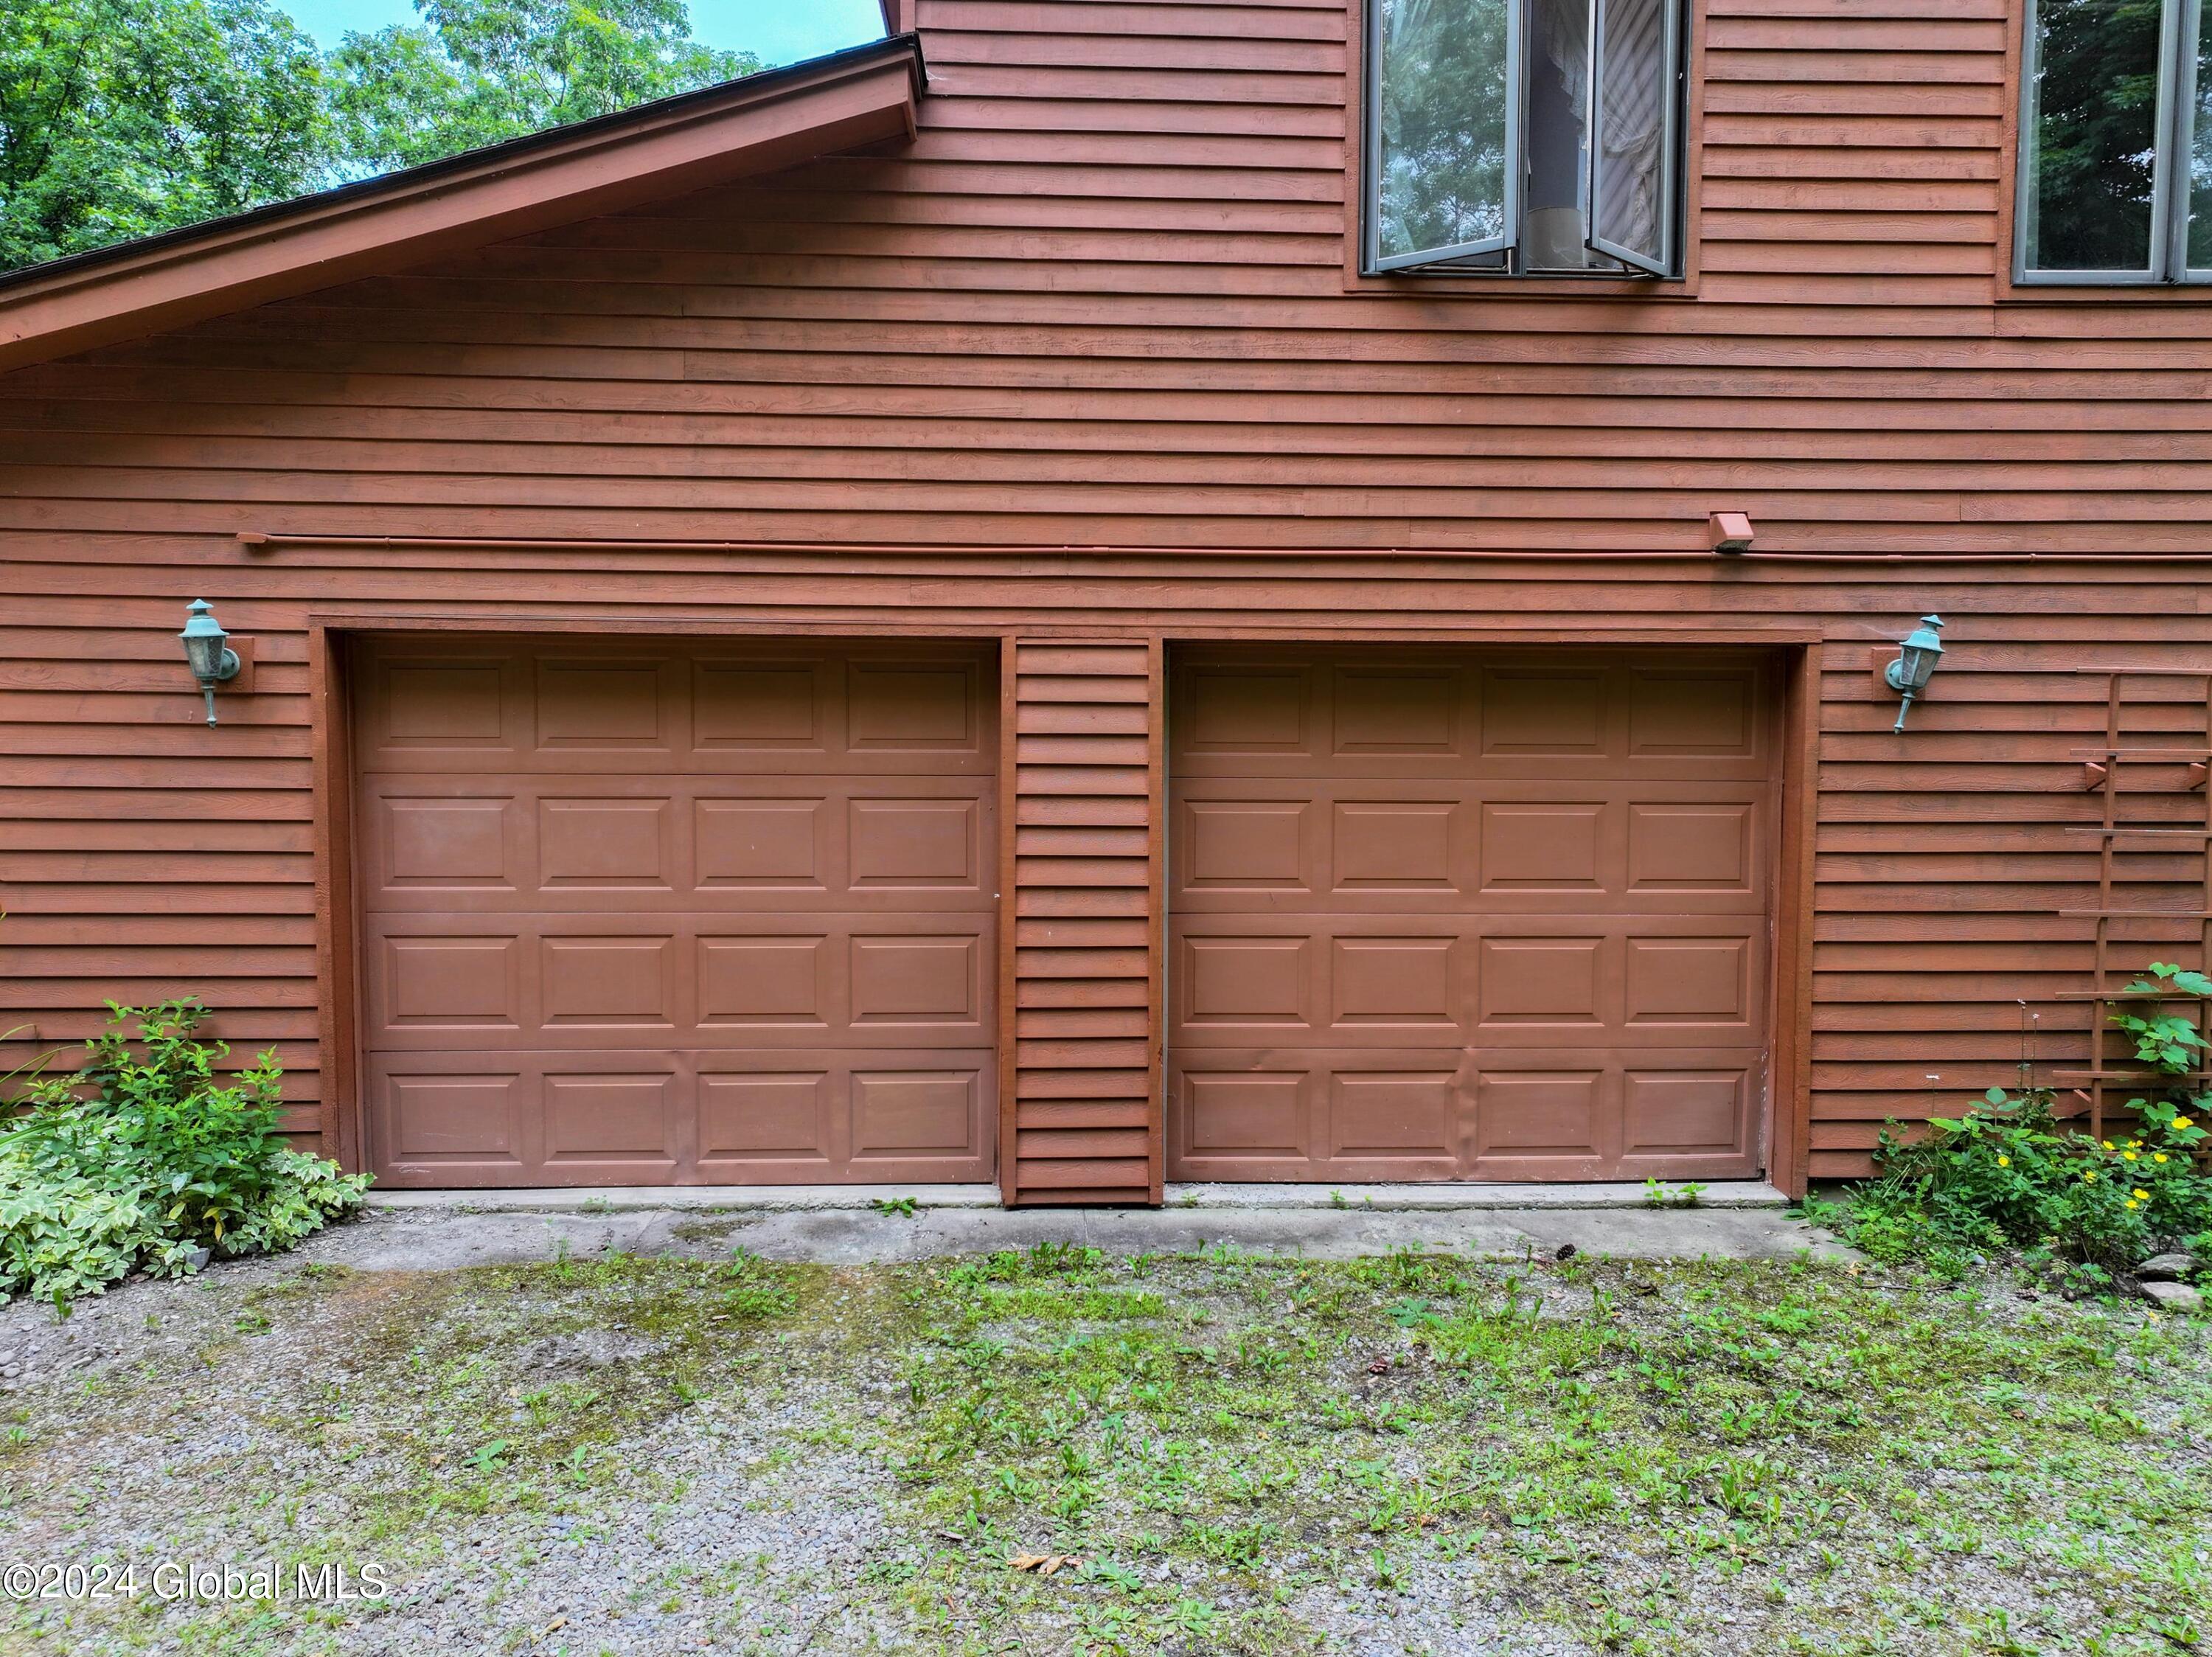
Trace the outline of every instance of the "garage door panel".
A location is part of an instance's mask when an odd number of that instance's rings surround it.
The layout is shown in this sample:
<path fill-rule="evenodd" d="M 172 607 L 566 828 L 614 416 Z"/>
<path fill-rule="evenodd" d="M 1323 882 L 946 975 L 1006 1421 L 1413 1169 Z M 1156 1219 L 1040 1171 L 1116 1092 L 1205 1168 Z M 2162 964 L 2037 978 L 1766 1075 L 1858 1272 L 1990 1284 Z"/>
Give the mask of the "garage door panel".
<path fill-rule="evenodd" d="M 988 917 L 785 914 L 684 919 L 653 914 L 489 917 L 465 912 L 375 917 L 366 929 L 365 1019 L 373 1046 L 425 1050 L 501 1036 L 525 1046 L 774 1046 L 830 1041 L 860 1046 L 970 1046 L 990 1040 L 996 989 Z"/>
<path fill-rule="evenodd" d="M 1522 1180 L 1729 1177 L 1755 1154 L 1764 1061 L 1759 1049 L 1625 1050 L 1614 1052 L 1553 1046 L 1507 1053 L 1408 1048 L 1223 1049 L 1181 1056 L 1170 1065 L 1171 1151 L 1185 1178 L 1227 1180 L 1472 1179 Z"/>
<path fill-rule="evenodd" d="M 1178 917 L 1172 927 L 1170 986 L 1178 1050 L 1243 1047 L 1279 1037 L 1342 1046 L 1389 1045 L 1420 1041 L 1491 1048 L 1543 1045 L 1570 1039 L 1668 1046 L 1764 1042 L 1767 1026 L 1765 929 L 1759 917 L 1498 916 L 1427 921 L 1417 930 L 1395 917 Z"/>
<path fill-rule="evenodd" d="M 675 902 L 688 909 L 776 907 L 968 909 L 991 903 L 989 801 L 986 782 L 967 778 L 820 779 L 796 787 L 793 779 L 597 777 L 582 788 L 575 778 L 507 777 L 493 786 L 474 780 L 366 777 L 361 813 L 365 905 L 378 911 L 457 906 L 518 911 L 620 909 Z"/>
<path fill-rule="evenodd" d="M 1170 676 L 1172 748 L 1185 768 L 1221 777 L 1313 776 L 1581 780 L 1681 776 L 1760 781 L 1769 775 L 1774 720 L 1771 667 L 1758 656 L 1738 655 L 1677 666 L 1561 651 L 1547 661 L 1484 661 L 1449 649 L 1413 645 L 1369 660 L 1310 661 L 1288 653 L 1255 652 L 1249 661 L 1182 661 Z"/>
<path fill-rule="evenodd" d="M 518 1033 L 535 1020 L 531 1008 L 530 947 L 516 931 L 474 934 L 441 931 L 416 934 L 374 933 L 366 941 L 368 1022 L 375 1036 L 434 1045 L 451 1045 L 457 1032 L 477 1031 Z"/>
<path fill-rule="evenodd" d="M 720 643 L 690 645 L 386 645 L 362 662 L 359 804 L 363 1015 L 373 1157 L 388 1182 L 416 1185 L 988 1178 L 994 1153 L 987 1121 L 994 1091 L 994 698 L 980 653 L 916 645 L 805 648 Z"/>
<path fill-rule="evenodd" d="M 1772 739 L 1773 704 L 1762 666 L 1747 664 L 1735 667 L 1638 667 L 1626 669 L 1627 755 L 1633 761 L 1695 760 L 1704 762 L 1733 759 L 1762 768 Z"/>
<path fill-rule="evenodd" d="M 1771 878 L 1771 786 L 1675 782 L 1571 788 L 1563 783 L 1395 783 L 1356 779 L 1226 781 L 1202 776 L 1179 779 L 1172 807 L 1170 871 L 1177 912 L 1428 912 L 1438 908 L 1532 912 L 1633 908 L 1664 912 L 1765 913 Z"/>
<path fill-rule="evenodd" d="M 1241 1066 L 1227 1055 L 1217 1056 L 1216 1063 L 1179 1067 L 1170 1100 L 1178 1106 L 1176 1141 L 1182 1161 L 1203 1178 L 1229 1179 L 1271 1177 L 1246 1172 L 1256 1167 L 1294 1166 L 1316 1160 L 1311 1095 L 1317 1079 L 1304 1063 L 1256 1053 Z"/>
<path fill-rule="evenodd" d="M 622 795 L 588 790 L 565 789 L 538 799 L 526 841 L 535 850 L 525 863 L 526 879 L 533 868 L 535 875 L 517 895 L 536 903 L 555 894 L 569 900 L 634 903 L 646 893 L 673 894 L 683 879 L 674 800 L 665 795 Z"/>
<path fill-rule="evenodd" d="M 1350 935 L 1334 929 L 1326 940 L 1325 989 L 1321 1004 L 1326 1008 L 1331 1040 L 1360 1034 L 1378 1041 L 1453 1039 L 1466 1024 L 1474 993 L 1469 979 L 1474 942 L 1469 938 L 1385 933 Z"/>
<path fill-rule="evenodd" d="M 519 1063 L 441 1063 L 420 1070 L 372 1058 L 367 1076 L 374 1160 L 380 1170 L 404 1169 L 418 1176 L 421 1183 L 514 1184 L 543 1157 L 525 1106 L 525 1067 Z"/>
<path fill-rule="evenodd" d="M 1237 1179 L 1596 1179 L 1642 1171 L 1699 1177 L 1753 1171 L 1764 1103 L 1777 756 L 1771 672 L 1757 657 L 1415 651 L 1398 654 L 1234 652 L 1178 660 L 1170 718 L 1170 1170 L 1180 1177 Z"/>
<path fill-rule="evenodd" d="M 1204 1039 L 1219 1032 L 1241 1033 L 1232 1039 L 1249 1041 L 1251 1032 L 1268 1027 L 1304 1029 L 1312 1021 L 1312 941 L 1306 936 L 1261 935 L 1231 928 L 1180 936 L 1176 953 L 1178 970 L 1173 974 L 1184 1026 Z"/>
<path fill-rule="evenodd" d="M 357 756 L 364 769 L 454 770 L 479 772 L 507 769 L 530 746 L 527 661 L 509 651 L 461 647 L 418 649 L 394 648 L 380 651 L 366 664 L 357 680 L 359 694 L 354 734 Z"/>
<path fill-rule="evenodd" d="M 755 769 L 771 757 L 779 775 L 991 776 L 997 766 L 987 661 L 978 655 L 895 643 L 780 653 L 771 646 L 550 647 L 541 652 L 431 642 L 380 646 L 358 674 L 355 751 L 363 772 L 483 773 L 489 771 L 711 776 Z"/>
<path fill-rule="evenodd" d="M 811 1179 L 961 1181 L 988 1176 L 996 1069 L 989 1049 L 890 1049 L 860 1055 L 846 1049 L 817 1047 L 768 1055 L 710 1054 L 698 1056 L 698 1174 L 707 1183 L 801 1183 Z"/>
<path fill-rule="evenodd" d="M 830 1179 L 851 1160 L 851 1136 L 840 1106 L 838 1079 L 829 1067 L 805 1064 L 802 1055 L 793 1055 L 774 1068 L 744 1069 L 703 1068 L 699 1077 L 699 1169 L 706 1179 L 755 1179 L 779 1183 Z M 762 1175 L 763 1166 L 775 1169 L 775 1175 Z"/>
<path fill-rule="evenodd" d="M 556 1062 L 548 1063 L 540 1079 L 544 1167 L 553 1175 L 550 1183 L 665 1183 L 683 1160 L 685 1123 L 678 1094 L 687 1080 L 671 1068 L 641 1066 L 634 1063 L 602 1069 Z"/>
<path fill-rule="evenodd" d="M 774 1052 L 637 1051 L 383 1053 L 371 1056 L 367 1069 L 373 1149 L 384 1185 L 397 1187 L 788 1183 L 829 1180 L 961 1182 L 989 1177 L 996 1068 L 988 1048 L 864 1051 L 817 1046 Z"/>
<path fill-rule="evenodd" d="M 929 758 L 933 771 L 949 758 L 963 757 L 979 764 L 986 759 L 979 663 L 889 655 L 880 657 L 856 657 L 847 661 L 846 742 L 848 753 Z"/>
<path fill-rule="evenodd" d="M 598 771 L 612 766 L 647 765 L 657 772 L 670 770 L 690 744 L 689 722 L 678 661 L 643 655 L 592 654 L 577 655 L 541 655 L 532 659 L 532 746 L 540 760 L 567 769 Z"/>
<path fill-rule="evenodd" d="M 1255 1049 L 1198 1055 L 1172 1067 L 1170 1093 L 1172 1154 L 1187 1178 L 1235 1181 L 1324 1178 L 1347 1180 L 1452 1179 L 1459 1171 L 1462 1109 L 1456 1090 L 1460 1055 L 1449 1051 L 1398 1051 L 1384 1055 Z"/>
<path fill-rule="evenodd" d="M 1668 1052 L 1638 1048 L 1602 1055 L 1558 1049 L 1508 1055 L 1486 1054 L 1474 1072 L 1469 1167 L 1475 1177 L 1508 1180 L 1738 1177 L 1758 1151 L 1755 1108 L 1760 1095 L 1764 1059 L 1760 1050 L 1697 1049 Z"/>
<path fill-rule="evenodd" d="M 368 790 L 361 812 L 362 863 L 368 900 L 381 905 L 410 903 L 450 905 L 461 892 L 477 903 L 518 892 L 532 879 L 523 871 L 534 864 L 534 854 L 524 844 L 515 795 L 510 790 L 475 787 L 433 789 L 403 785 Z"/>

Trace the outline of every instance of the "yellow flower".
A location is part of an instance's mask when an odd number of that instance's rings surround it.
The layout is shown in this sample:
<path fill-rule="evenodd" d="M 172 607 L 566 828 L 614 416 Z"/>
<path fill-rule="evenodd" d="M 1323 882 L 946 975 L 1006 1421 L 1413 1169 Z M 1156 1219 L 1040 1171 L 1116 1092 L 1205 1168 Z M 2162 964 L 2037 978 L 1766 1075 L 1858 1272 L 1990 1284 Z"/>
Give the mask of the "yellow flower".
<path fill-rule="evenodd" d="M 2191 1119 L 2186 1117 L 2178 1116 L 2173 1118 L 2172 1126 L 2178 1129 L 2187 1129 L 2192 1125 Z"/>
<path fill-rule="evenodd" d="M 2139 1139 L 2132 1139 L 2128 1142 L 2130 1148 L 2140 1148 L 2142 1142 Z"/>
<path fill-rule="evenodd" d="M 2085 1183 L 2094 1183 L 2098 1176 L 2094 1171 L 2084 1172 L 2082 1178 Z"/>
<path fill-rule="evenodd" d="M 2115 1148 L 2113 1142 L 2107 1140 L 2101 1141 L 2102 1148 L 2110 1150 Z"/>
<path fill-rule="evenodd" d="M 2154 1153 L 2154 1160 L 2155 1163 L 2163 1164 L 2168 1161 L 2169 1158 L 2165 1152 Z"/>
<path fill-rule="evenodd" d="M 1996 1160 L 1997 1165 L 2001 1167 L 2006 1167 L 2009 1166 L 2009 1156 L 2001 1155 Z"/>
<path fill-rule="evenodd" d="M 2150 1194 L 2146 1191 L 2140 1189 L 2136 1189 L 2132 1191 L 2133 1197 L 2138 1201 L 2148 1201 Z"/>
<path fill-rule="evenodd" d="M 2130 1150 L 2122 1154 L 2124 1160 L 2131 1162 L 2139 1159 L 2139 1152 Z"/>
<path fill-rule="evenodd" d="M 2124 1206 L 2129 1210 L 2134 1210 L 2138 1205 L 2136 1201 L 2130 1199 Z"/>

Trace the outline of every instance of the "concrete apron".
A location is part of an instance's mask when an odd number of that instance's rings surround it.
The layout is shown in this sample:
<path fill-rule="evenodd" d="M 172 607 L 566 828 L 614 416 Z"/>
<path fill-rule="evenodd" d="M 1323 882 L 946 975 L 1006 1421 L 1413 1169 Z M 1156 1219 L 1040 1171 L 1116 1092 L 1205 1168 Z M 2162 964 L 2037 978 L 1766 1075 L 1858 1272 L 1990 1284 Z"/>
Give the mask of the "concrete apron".
<path fill-rule="evenodd" d="M 1480 1204 L 1424 1187 L 1342 1191 L 1340 1207 L 1322 1189 L 1301 1204 L 1283 1200 L 1284 1187 L 1200 1187 L 1200 1198 L 1158 1209 L 1001 1209 L 988 1187 L 916 1191 L 914 1215 L 875 1210 L 881 1191 L 868 1191 L 859 1205 L 789 1191 L 776 1194 L 781 1205 L 730 1206 L 727 1193 L 679 1203 L 678 1191 L 381 1194 L 362 1218 L 308 1243 L 307 1255 L 363 1270 L 434 1270 L 625 1252 L 723 1258 L 739 1246 L 769 1258 L 838 1264 L 881 1264 L 1067 1242 L 1122 1253 L 1194 1252 L 1212 1248 L 1340 1260 L 1410 1247 L 1481 1257 L 1553 1256 L 1565 1244 L 1588 1254 L 1653 1259 L 1856 1258 L 1826 1234 L 1790 1218 L 1771 1186 L 1707 1190 L 1695 1208 L 1653 1209 L 1635 1186 L 1636 1206 L 1589 1206 L 1592 1187 L 1542 1188 L 1543 1197 L 1525 1206 L 1495 1206 L 1496 1186 Z M 1229 1191 L 1267 1192 L 1260 1201 L 1230 1202 Z"/>
<path fill-rule="evenodd" d="M 920 1209 L 998 1209 L 1001 1200 L 995 1185 L 975 1184 L 903 1186 L 830 1185 L 660 1186 L 371 1191 L 372 1207 L 499 1211 L 672 1209 L 745 1211 L 874 1209 L 885 1200 L 909 1199 Z M 1411 1183 L 1328 1186 L 1288 1182 L 1271 1184 L 1172 1184 L 1165 1186 L 1165 1206 L 1173 1209 L 1650 1209 L 1653 1192 L 1646 1184 Z M 1730 1181 L 1699 1185 L 1693 1206 L 1707 1209 L 1784 1208 L 1789 1201 L 1778 1189 L 1762 1181 Z M 1670 1184 L 1661 1190 L 1671 1197 L 1684 1189 Z"/>

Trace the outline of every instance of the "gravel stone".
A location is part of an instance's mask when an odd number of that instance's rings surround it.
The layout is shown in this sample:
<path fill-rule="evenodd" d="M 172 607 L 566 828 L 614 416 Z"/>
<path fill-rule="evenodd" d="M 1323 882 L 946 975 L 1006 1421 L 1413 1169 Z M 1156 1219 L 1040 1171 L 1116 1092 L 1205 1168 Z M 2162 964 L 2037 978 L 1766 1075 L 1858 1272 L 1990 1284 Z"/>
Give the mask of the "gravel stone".
<path fill-rule="evenodd" d="M 2204 1306 L 2203 1295 L 2198 1289 L 2183 1283 L 2150 1280 L 2139 1284 L 2139 1291 L 2142 1296 L 2169 1313 L 2192 1315 L 2201 1313 Z"/>
<path fill-rule="evenodd" d="M 2144 1282 L 2155 1281 L 2185 1282 L 2195 1278 L 2200 1265 L 2194 1255 L 2185 1252 L 2167 1252 L 2155 1256 L 2145 1261 L 2136 1269 L 2135 1276 Z"/>

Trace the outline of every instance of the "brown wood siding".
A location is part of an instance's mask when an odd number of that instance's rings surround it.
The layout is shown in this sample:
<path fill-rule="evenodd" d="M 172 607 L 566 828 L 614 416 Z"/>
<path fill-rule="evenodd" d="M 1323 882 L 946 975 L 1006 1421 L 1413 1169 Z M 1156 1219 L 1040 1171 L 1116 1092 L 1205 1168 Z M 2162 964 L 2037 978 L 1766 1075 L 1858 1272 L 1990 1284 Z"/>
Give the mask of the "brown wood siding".
<path fill-rule="evenodd" d="M 2200 573 L 2141 555 L 2203 551 L 2212 500 L 2212 316 L 2195 295 L 2009 294 L 2002 281 L 2008 9 L 2002 0 L 1711 0 L 1698 11 L 1696 284 L 1595 297 L 1539 283 L 1478 292 L 1344 279 L 1346 4 L 918 0 L 932 82 L 915 143 L 595 221 L 0 379 L 0 560 L 13 631 L 0 675 L 0 1008 L 60 1040 L 92 1029 L 101 998 L 204 992 L 240 1050 L 275 1042 L 290 1066 L 295 1125 L 345 1143 L 317 1064 L 318 1005 L 312 698 L 310 617 L 593 618 L 629 627 L 916 626 L 1058 649 L 1072 637 L 1510 631 L 1817 640 L 1808 1168 L 1857 1172 L 1885 1115 L 1919 1115 L 2015 1076 L 2024 999 L 2046 1063 L 2079 1047 L 2088 1014 L 2054 996 L 2083 984 L 2095 862 L 2075 749 L 2101 740 L 2101 691 L 2072 669 L 2212 661 Z M 173 637 L 194 595 L 259 643 L 255 687 L 204 729 Z M 1875 649 L 1931 607 L 1952 619 L 1952 655 L 1902 739 L 1869 670 Z M 1018 1132 L 1114 1135 L 1111 1151 L 1049 1157 L 1071 1196 L 1107 1168 L 1133 1193 L 1132 1112 L 1081 1125 L 1019 1116 Z M 702 541 L 717 546 L 240 545 L 235 533 Z M 2192 929 L 2194 871 L 2143 859 L 2146 955 Z M 1605 554 L 1698 551 L 1713 509 L 1749 511 L 1760 550 L 1814 562 L 1620 561 Z M 1126 985 L 1146 936 L 1141 905 L 1079 978 Z M 1982 564 L 1831 564 L 1820 555 L 2002 554 Z M 2194 742 L 2203 719 L 2180 696 L 2143 716 Z"/>
<path fill-rule="evenodd" d="M 1152 1151 L 1158 1106 L 1157 1031 L 1151 990 L 1158 969 L 1152 894 L 1154 651 L 1145 643 L 1051 643 L 1024 639 L 1014 645 L 1012 1138 L 1005 1185 L 1010 1196 L 1030 1203 L 1156 1201 L 1159 1171 Z"/>

